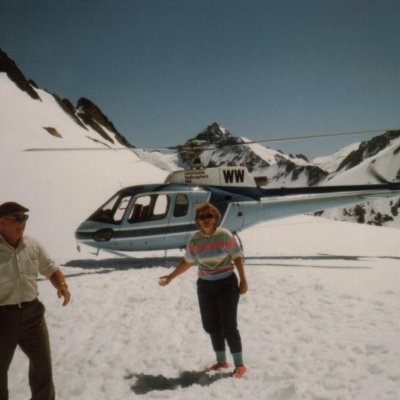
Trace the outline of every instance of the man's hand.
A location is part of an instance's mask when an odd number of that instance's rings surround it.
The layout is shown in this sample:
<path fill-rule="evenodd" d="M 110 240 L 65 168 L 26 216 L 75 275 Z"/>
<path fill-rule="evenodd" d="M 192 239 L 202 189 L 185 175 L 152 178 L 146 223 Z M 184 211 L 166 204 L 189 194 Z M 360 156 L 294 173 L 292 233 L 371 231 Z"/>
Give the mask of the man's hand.
<path fill-rule="evenodd" d="M 62 305 L 65 306 L 70 302 L 71 295 L 69 291 L 68 286 L 64 283 L 63 283 L 58 287 L 57 292 L 58 298 L 64 297 L 64 300 Z"/>
<path fill-rule="evenodd" d="M 63 306 L 65 306 L 69 303 L 71 296 L 67 284 L 66 284 L 64 276 L 60 270 L 56 270 L 49 278 L 51 282 L 56 289 L 58 298 L 59 298 L 63 297 L 64 299 Z"/>

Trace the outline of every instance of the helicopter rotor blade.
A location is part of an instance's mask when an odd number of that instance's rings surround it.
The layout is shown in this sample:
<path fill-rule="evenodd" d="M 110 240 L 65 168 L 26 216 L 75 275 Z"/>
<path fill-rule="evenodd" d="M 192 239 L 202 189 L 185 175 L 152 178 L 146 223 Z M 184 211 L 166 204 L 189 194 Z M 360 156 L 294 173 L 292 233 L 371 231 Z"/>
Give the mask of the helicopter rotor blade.
<path fill-rule="evenodd" d="M 304 140 L 318 138 L 325 138 L 342 136 L 359 135 L 374 133 L 382 133 L 384 132 L 400 130 L 400 128 L 382 128 L 380 129 L 375 129 L 355 131 L 351 131 L 331 133 L 319 133 L 311 134 L 300 136 L 292 136 L 260 140 L 250 141 L 246 141 L 245 142 L 243 138 L 239 138 L 244 141 L 241 143 L 236 143 L 219 145 L 217 144 L 192 145 L 188 144 L 188 150 L 212 150 L 221 148 L 226 147 L 231 147 L 248 145 L 253 144 L 258 144 L 277 143 L 282 142 Z M 151 148 L 144 148 L 144 150 L 153 150 L 158 151 L 163 150 L 177 150 L 185 152 L 186 150 L 182 148 L 186 145 L 184 144 L 182 145 L 165 147 Z"/>
<path fill-rule="evenodd" d="M 98 148 L 90 147 L 73 147 L 71 148 L 30 148 L 23 150 L 26 152 L 34 152 L 55 151 L 101 151 L 122 150 L 130 150 L 134 150 L 128 147 L 117 147 L 119 148 L 111 147 Z"/>
<path fill-rule="evenodd" d="M 291 137 L 276 138 L 264 140 L 249 142 L 252 143 L 268 143 L 279 142 L 290 141 L 303 140 L 315 138 L 322 138 L 342 136 L 357 135 L 372 133 L 384 132 L 395 129 L 374 129 L 372 130 L 350 131 L 346 132 L 326 133 L 318 133 L 295 137 L 291 136 Z"/>
<path fill-rule="evenodd" d="M 245 141 L 242 143 L 235 143 L 223 145 L 214 144 L 212 145 L 195 145 L 189 147 L 194 150 L 196 149 L 209 150 L 225 147 L 230 147 L 247 145 L 252 144 L 259 144 L 276 143 L 290 141 L 294 141 L 311 139 L 318 138 L 325 138 L 342 136 L 359 135 L 373 133 L 385 132 L 399 130 L 399 128 L 391 128 L 387 129 L 375 129 L 369 130 L 351 131 L 345 132 L 327 133 L 319 133 L 300 136 L 291 136 L 279 138 L 266 139 L 262 140 L 249 141 Z M 176 146 L 174 147 L 170 147 L 170 149 L 178 148 L 182 146 Z"/>
<path fill-rule="evenodd" d="M 159 147 L 113 147 L 95 148 L 89 147 L 77 148 L 30 148 L 23 150 L 28 152 L 55 151 L 92 151 L 129 150 L 135 153 L 135 151 L 155 151 L 159 152 L 166 151 L 173 151 L 184 152 L 200 150 L 202 151 L 209 150 L 214 150 L 226 147 L 233 147 L 254 144 L 263 144 L 314 139 L 319 139 L 343 136 L 357 135 L 393 131 L 399 130 L 400 128 L 385 128 L 381 129 L 376 129 L 355 131 L 351 131 L 331 133 L 318 133 L 299 136 L 290 136 L 278 138 L 250 141 L 246 141 L 242 138 L 237 138 L 244 141 L 240 143 L 222 144 L 190 144 L 190 140 L 182 145 Z"/>

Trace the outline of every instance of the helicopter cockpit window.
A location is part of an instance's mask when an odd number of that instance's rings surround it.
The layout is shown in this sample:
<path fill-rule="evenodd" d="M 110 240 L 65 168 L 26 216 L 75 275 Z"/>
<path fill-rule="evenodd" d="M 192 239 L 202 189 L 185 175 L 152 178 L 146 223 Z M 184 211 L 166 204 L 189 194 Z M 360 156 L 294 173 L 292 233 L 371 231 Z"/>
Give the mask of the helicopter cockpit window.
<path fill-rule="evenodd" d="M 177 194 L 174 207 L 173 214 L 174 217 L 181 217 L 187 215 L 189 204 L 188 198 L 186 194 Z"/>
<path fill-rule="evenodd" d="M 165 195 L 145 195 L 137 198 L 134 204 L 131 212 L 128 218 L 129 223 L 143 222 L 145 221 L 161 219 L 165 217 L 168 211 L 169 201 L 169 197 Z"/>
<path fill-rule="evenodd" d="M 128 197 L 126 197 L 122 198 L 118 206 L 115 211 L 114 216 L 114 218 L 115 222 L 120 223 L 122 220 L 130 200 L 130 196 Z"/>
<path fill-rule="evenodd" d="M 103 206 L 94 213 L 90 218 L 90 220 L 98 222 L 108 223 L 115 224 L 120 224 L 126 211 L 128 205 L 131 198 L 131 196 L 126 196 L 116 195 L 111 199 Z"/>

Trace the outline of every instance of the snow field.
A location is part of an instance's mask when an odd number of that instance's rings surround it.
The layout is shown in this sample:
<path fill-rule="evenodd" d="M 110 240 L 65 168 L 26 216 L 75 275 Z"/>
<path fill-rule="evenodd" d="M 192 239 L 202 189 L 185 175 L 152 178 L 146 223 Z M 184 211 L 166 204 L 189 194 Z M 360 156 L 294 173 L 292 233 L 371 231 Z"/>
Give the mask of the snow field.
<path fill-rule="evenodd" d="M 189 271 L 165 288 L 158 287 L 158 277 L 166 273 L 166 268 L 160 267 L 122 270 L 106 269 L 88 270 L 70 267 L 64 267 L 74 297 L 71 306 L 62 309 L 49 283 L 40 282 L 41 296 L 47 307 L 47 318 L 52 340 L 55 375 L 58 397 L 64 399 L 146 399 L 236 399 L 247 398 L 262 399 L 338 399 L 397 400 L 400 392 L 400 324 L 395 317 L 400 309 L 399 290 L 351 291 L 346 286 L 338 287 L 337 282 L 347 280 L 356 281 L 365 288 L 382 273 L 398 279 L 398 260 L 373 258 L 357 261 L 336 261 L 337 267 L 319 261 L 319 266 L 305 260 L 293 260 L 286 266 L 247 265 L 250 290 L 241 300 L 239 308 L 239 326 L 243 340 L 245 359 L 250 371 L 243 380 L 235 380 L 223 374 L 209 378 L 199 371 L 214 358 L 207 335 L 202 330 L 195 291 L 195 268 Z M 24 370 L 26 361 L 22 355 L 17 356 L 10 371 L 13 399 L 22 399 L 28 396 L 27 388 L 17 390 L 18 382 L 26 382 Z"/>

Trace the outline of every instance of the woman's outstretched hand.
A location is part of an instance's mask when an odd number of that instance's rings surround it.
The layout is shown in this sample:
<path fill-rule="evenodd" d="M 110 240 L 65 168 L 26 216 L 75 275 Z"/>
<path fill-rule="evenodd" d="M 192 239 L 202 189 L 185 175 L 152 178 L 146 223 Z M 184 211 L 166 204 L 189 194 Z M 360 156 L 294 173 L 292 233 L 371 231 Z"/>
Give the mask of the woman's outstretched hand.
<path fill-rule="evenodd" d="M 165 286 L 169 284 L 172 280 L 178 276 L 183 273 L 193 265 L 193 264 L 183 259 L 178 265 L 173 272 L 172 272 L 168 275 L 163 276 L 159 278 L 159 285 L 161 286 Z"/>
<path fill-rule="evenodd" d="M 159 278 L 159 285 L 161 286 L 165 286 L 169 284 L 171 280 L 171 277 L 168 275 L 164 276 L 163 276 Z"/>

